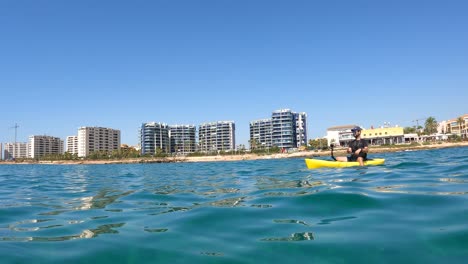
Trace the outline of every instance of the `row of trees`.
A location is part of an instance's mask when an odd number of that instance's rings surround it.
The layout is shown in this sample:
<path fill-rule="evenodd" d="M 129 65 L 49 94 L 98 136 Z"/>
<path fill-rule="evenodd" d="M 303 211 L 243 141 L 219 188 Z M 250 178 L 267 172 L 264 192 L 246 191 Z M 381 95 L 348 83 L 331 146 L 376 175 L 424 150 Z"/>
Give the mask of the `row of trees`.
<path fill-rule="evenodd" d="M 404 129 L 404 133 L 418 133 L 419 135 L 423 134 L 424 135 L 430 135 L 436 133 L 437 133 L 438 123 L 435 118 L 431 116 L 432 117 L 429 117 L 425 120 L 424 127 L 420 126 L 410 127 L 405 127 Z M 460 134 L 461 134 L 463 127 L 465 123 L 465 119 L 461 116 L 456 119 L 456 121 L 458 126 L 458 130 Z M 453 131 L 446 131 L 445 128 L 442 128 L 442 133 L 449 133 Z"/>
<path fill-rule="evenodd" d="M 85 159 L 92 160 L 113 159 L 117 159 L 136 158 L 141 157 L 140 152 L 133 148 L 123 148 L 119 150 L 109 151 L 96 151 L 89 154 Z M 73 154 L 66 152 L 62 154 L 51 154 L 45 155 L 35 159 L 38 160 L 47 160 L 51 161 L 60 160 L 78 160 L 80 159 L 77 154 Z"/>
<path fill-rule="evenodd" d="M 438 123 L 434 117 L 428 117 L 425 122 L 424 127 L 421 126 L 407 127 L 404 128 L 404 132 L 405 134 L 416 133 L 419 135 L 424 134 L 424 135 L 428 135 L 433 134 L 437 132 L 438 124 Z"/>
<path fill-rule="evenodd" d="M 328 140 L 324 138 L 320 138 L 322 139 L 316 139 L 312 140 L 312 139 L 308 141 L 309 147 L 311 149 L 320 149 L 324 150 L 328 149 Z M 332 143 L 334 143 L 334 140 L 332 140 Z"/>

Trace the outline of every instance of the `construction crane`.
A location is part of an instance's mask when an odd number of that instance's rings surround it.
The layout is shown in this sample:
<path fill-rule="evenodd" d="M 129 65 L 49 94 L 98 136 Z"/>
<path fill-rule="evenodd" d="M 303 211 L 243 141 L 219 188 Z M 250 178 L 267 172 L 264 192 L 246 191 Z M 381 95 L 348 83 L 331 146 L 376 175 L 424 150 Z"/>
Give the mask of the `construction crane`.
<path fill-rule="evenodd" d="M 19 127 L 20 126 L 16 123 L 15 124 L 15 125 L 16 126 L 10 127 L 15 129 L 15 141 L 14 142 L 16 146 L 17 140 L 17 130 Z"/>
<path fill-rule="evenodd" d="M 16 147 L 17 143 L 16 145 L 17 141 L 17 130 L 19 127 L 20 126 L 16 123 L 14 124 L 16 125 L 10 128 L 14 128 L 15 130 L 14 146 L 13 147 L 13 157 L 16 158 L 16 149 L 17 145 Z"/>
<path fill-rule="evenodd" d="M 419 125 L 419 121 L 425 120 L 428 118 L 421 118 L 413 120 L 412 121 L 413 123 L 416 122 L 416 129 L 418 129 Z"/>

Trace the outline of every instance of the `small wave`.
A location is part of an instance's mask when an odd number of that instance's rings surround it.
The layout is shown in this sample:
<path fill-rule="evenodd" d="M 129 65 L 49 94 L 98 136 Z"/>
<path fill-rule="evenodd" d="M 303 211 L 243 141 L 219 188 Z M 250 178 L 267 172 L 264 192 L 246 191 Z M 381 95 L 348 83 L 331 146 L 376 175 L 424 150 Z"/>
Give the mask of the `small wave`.
<path fill-rule="evenodd" d="M 430 163 L 422 162 L 411 162 L 405 161 L 407 162 L 402 162 L 396 165 L 392 166 L 394 168 L 404 168 L 421 167 L 428 166 L 432 165 Z"/>
<path fill-rule="evenodd" d="M 358 217 L 352 216 L 348 216 L 350 217 L 339 217 L 326 219 L 322 219 L 319 223 L 316 224 L 320 225 L 325 225 L 330 224 L 334 222 L 348 220 L 356 219 Z"/>
<path fill-rule="evenodd" d="M 169 230 L 166 228 L 144 228 L 145 233 L 146 232 L 153 233 L 159 233 L 166 232 Z"/>
<path fill-rule="evenodd" d="M 303 232 L 301 233 L 294 233 L 290 235 L 292 236 L 286 237 L 279 237 L 267 238 L 261 239 L 261 241 L 274 242 L 291 242 L 300 241 L 315 240 L 314 234 L 311 232 Z"/>
<path fill-rule="evenodd" d="M 274 223 L 287 224 L 299 224 L 307 226 L 309 226 L 309 224 L 308 224 L 304 221 L 299 220 L 287 219 L 283 220 L 279 219 L 280 220 L 273 220 Z"/>

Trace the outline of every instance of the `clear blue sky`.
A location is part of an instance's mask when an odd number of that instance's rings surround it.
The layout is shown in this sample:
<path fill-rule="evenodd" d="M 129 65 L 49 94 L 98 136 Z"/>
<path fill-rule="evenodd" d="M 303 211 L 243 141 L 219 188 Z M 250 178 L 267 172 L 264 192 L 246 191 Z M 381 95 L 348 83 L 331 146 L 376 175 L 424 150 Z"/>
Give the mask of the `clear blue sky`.
<path fill-rule="evenodd" d="M 330 125 L 359 124 L 365 127 L 378 126 L 386 122 L 403 126 L 413 126 L 412 120 L 432 116 L 440 121 L 468 113 L 468 1 L 374 1 L 326 0 L 322 1 L 188 0 L 143 1 L 89 0 L 72 1 L 0 0 L 0 81 L 2 113 L 0 117 L 0 142 L 12 142 L 14 138 L 13 124 L 19 123 L 18 141 L 26 141 L 29 135 L 45 134 L 64 138 L 76 134 L 79 126 L 104 126 L 122 130 L 122 143 L 137 144 L 138 127 L 144 122 L 156 121 L 171 124 L 198 124 L 211 121 L 232 120 L 236 123 L 237 143 L 247 144 L 250 120 L 270 117 L 273 110 L 287 108 L 308 114 L 309 138 L 322 137 Z"/>

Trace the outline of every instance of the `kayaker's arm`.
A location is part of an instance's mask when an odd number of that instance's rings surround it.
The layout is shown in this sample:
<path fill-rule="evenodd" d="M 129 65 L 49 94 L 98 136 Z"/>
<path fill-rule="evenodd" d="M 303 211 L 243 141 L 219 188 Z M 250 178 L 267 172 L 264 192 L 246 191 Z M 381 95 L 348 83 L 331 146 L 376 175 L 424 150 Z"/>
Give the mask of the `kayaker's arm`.
<path fill-rule="evenodd" d="M 368 147 L 362 147 L 364 148 L 357 149 L 354 153 L 355 155 L 359 155 L 361 153 L 367 153 L 368 151 Z"/>
<path fill-rule="evenodd" d="M 366 146 L 360 150 L 362 151 L 360 152 L 364 153 L 368 153 L 368 147 Z"/>

